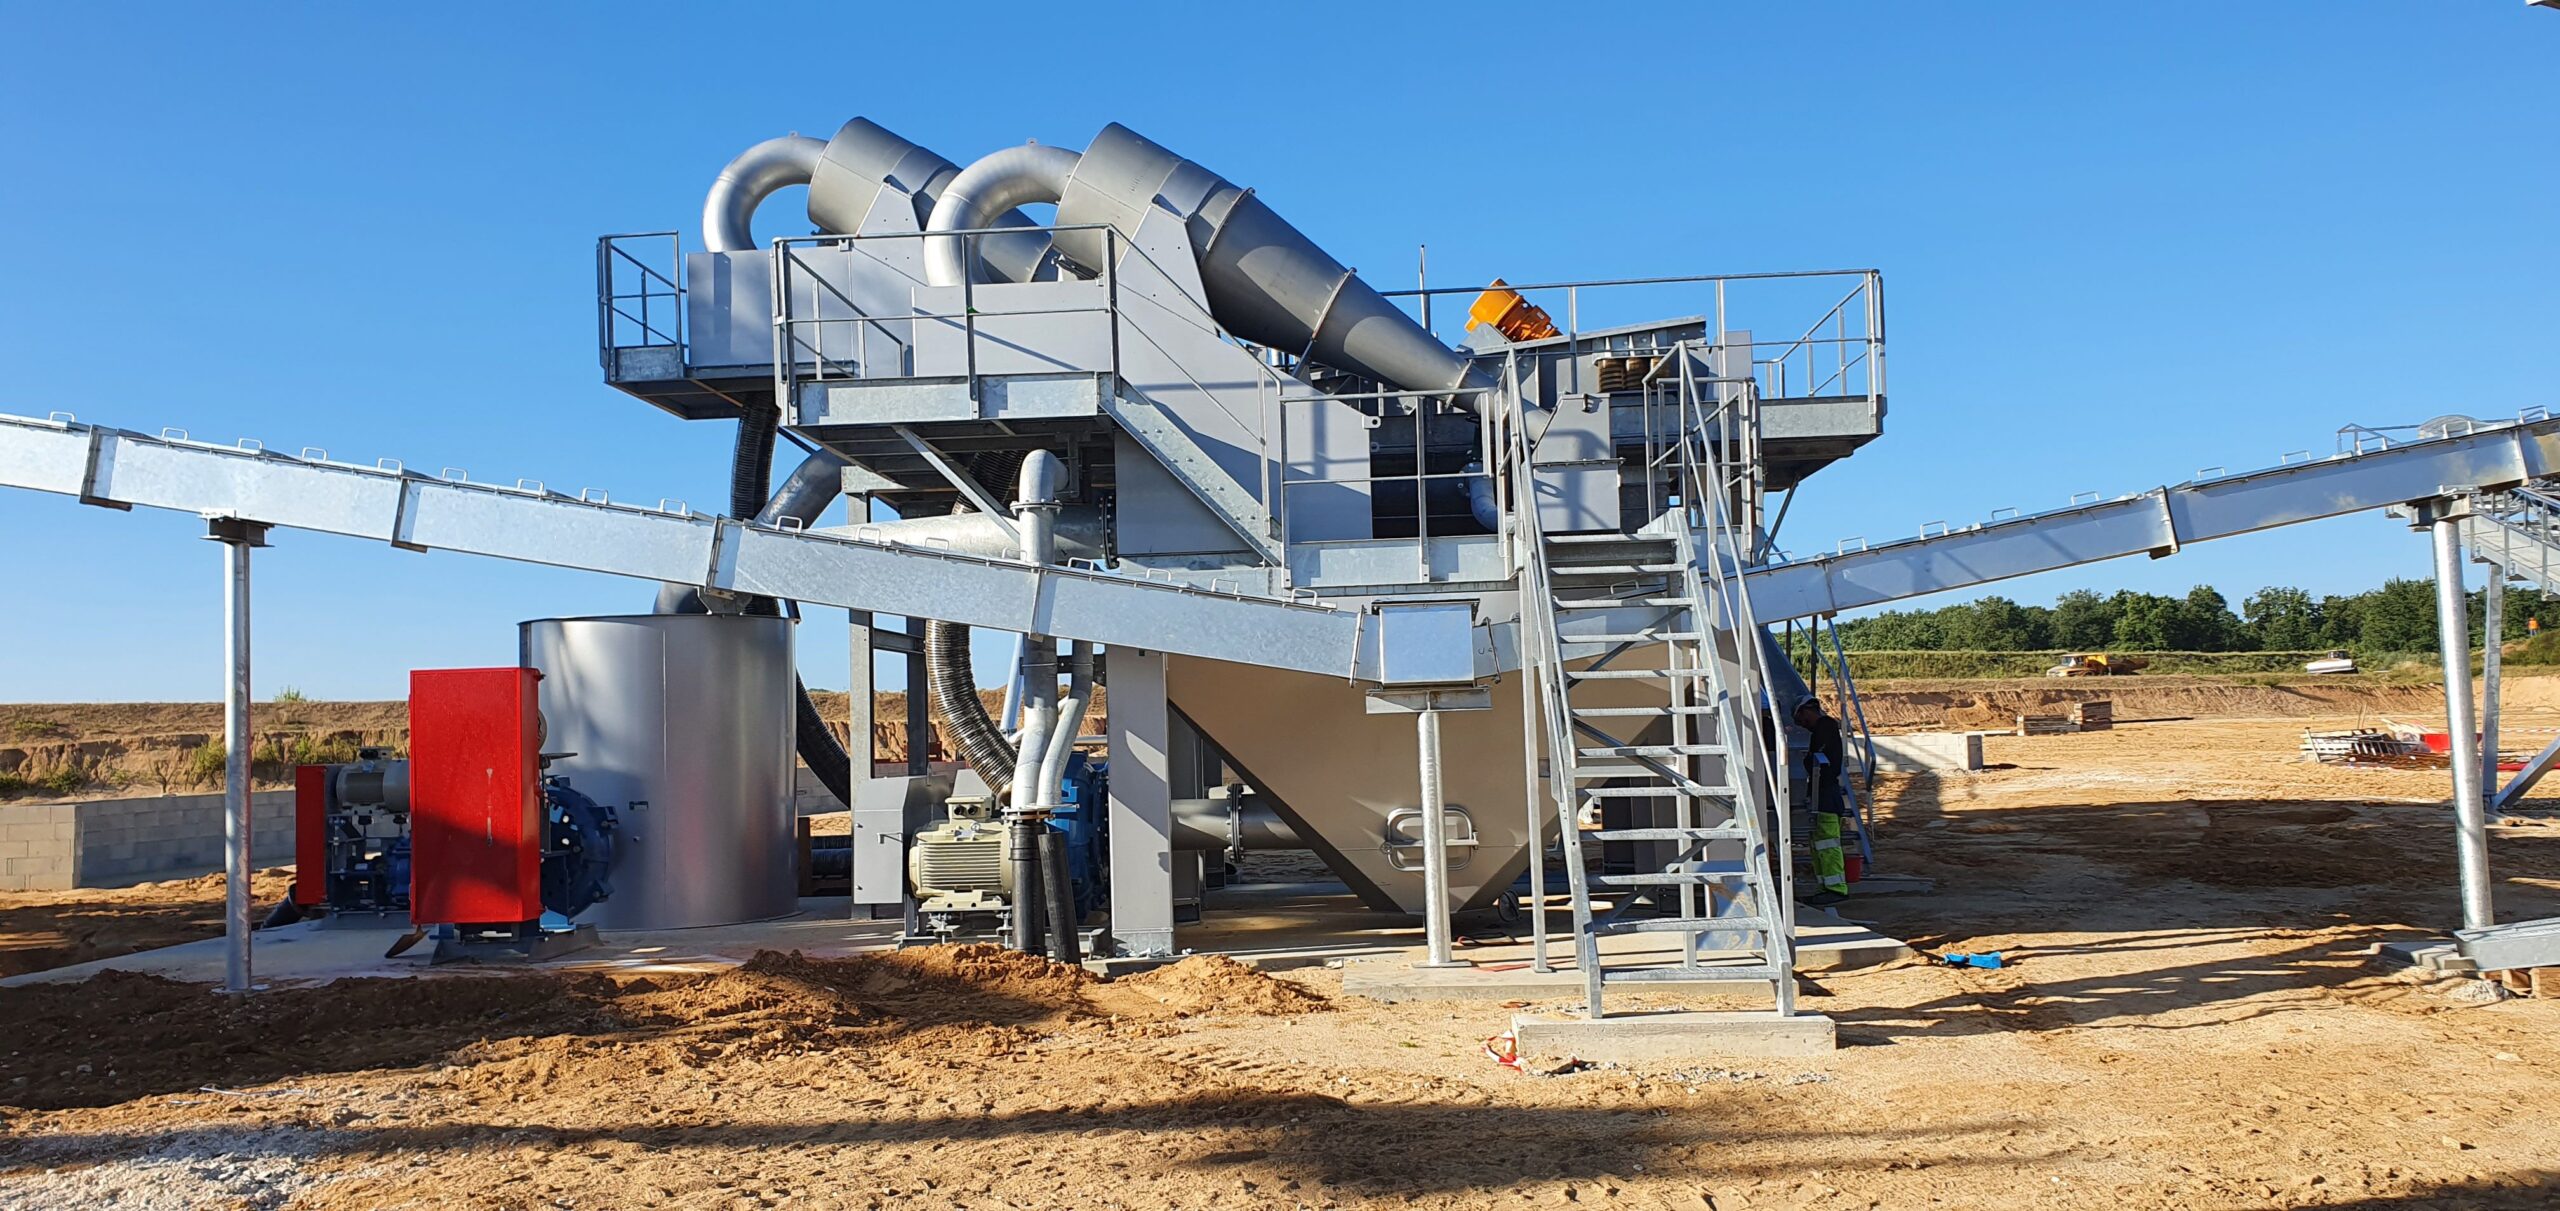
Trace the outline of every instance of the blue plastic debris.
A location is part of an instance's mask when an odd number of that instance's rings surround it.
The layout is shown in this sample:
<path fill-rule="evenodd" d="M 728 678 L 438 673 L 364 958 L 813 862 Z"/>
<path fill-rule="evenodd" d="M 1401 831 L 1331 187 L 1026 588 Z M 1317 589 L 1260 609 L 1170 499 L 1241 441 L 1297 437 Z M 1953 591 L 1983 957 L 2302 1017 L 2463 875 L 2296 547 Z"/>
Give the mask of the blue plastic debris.
<path fill-rule="evenodd" d="M 1971 954 L 1951 951 L 1938 956 L 1938 961 L 1946 965 L 1987 969 L 2001 969 L 2004 965 L 2002 952 L 1991 952 L 1979 954 Z"/>

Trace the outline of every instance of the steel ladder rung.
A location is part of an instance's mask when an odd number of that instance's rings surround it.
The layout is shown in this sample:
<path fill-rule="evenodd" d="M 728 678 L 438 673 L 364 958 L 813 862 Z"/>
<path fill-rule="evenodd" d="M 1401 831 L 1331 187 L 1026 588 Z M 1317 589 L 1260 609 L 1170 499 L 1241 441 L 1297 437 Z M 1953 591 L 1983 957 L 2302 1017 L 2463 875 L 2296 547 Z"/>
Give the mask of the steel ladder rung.
<path fill-rule="evenodd" d="M 1757 916 L 1673 918 L 1647 918 L 1595 923 L 1595 929 L 1612 933 L 1680 933 L 1697 934 L 1731 932 L 1767 932 L 1771 926 L 1765 918 Z"/>
<path fill-rule="evenodd" d="M 1704 841 L 1749 839 L 1748 831 L 1735 823 L 1715 826 L 1679 827 L 1647 827 L 1588 830 L 1582 835 L 1604 841 Z"/>
<path fill-rule="evenodd" d="M 1676 670 L 1658 669 L 1614 670 L 1564 670 L 1563 677 L 1576 680 L 1628 680 L 1674 678 L 1695 679 L 1715 676 L 1714 670 L 1703 668 L 1685 668 Z"/>
<path fill-rule="evenodd" d="M 1619 875 L 1589 875 L 1586 880 L 1594 885 L 1610 887 L 1671 887 L 1688 886 L 1705 887 L 1751 879 L 1751 872 L 1742 868 L 1683 872 L 1655 872 Z"/>
<path fill-rule="evenodd" d="M 1660 574 L 1682 571 L 1687 566 L 1679 563 L 1593 564 L 1563 564 L 1550 567 L 1550 576 L 1637 575 Z"/>
<path fill-rule="evenodd" d="M 1775 967 L 1765 962 L 1725 967 L 1666 967 L 1611 971 L 1604 969 L 1600 976 L 1605 984 L 1630 983 L 1703 983 L 1746 982 L 1766 984 L 1775 980 L 1778 974 Z"/>
<path fill-rule="evenodd" d="M 1683 597 L 1644 596 L 1629 598 L 1582 599 L 1558 599 L 1553 604 L 1558 611 L 1595 610 L 1622 608 L 1655 608 L 1688 607 L 1695 605 L 1690 598 Z"/>
<path fill-rule="evenodd" d="M 1621 533 L 1590 533 L 1586 534 L 1559 534 L 1543 536 L 1548 545 L 1564 545 L 1581 546 L 1627 544 L 1670 544 L 1673 540 L 1668 537 Z"/>
<path fill-rule="evenodd" d="M 1718 755 L 1727 751 L 1724 745 L 1716 743 L 1694 743 L 1690 744 L 1626 745 L 1586 747 L 1576 749 L 1577 756 L 1587 758 L 1650 756 Z"/>
<path fill-rule="evenodd" d="M 1587 799 L 1698 798 L 1731 798 L 1733 793 L 1730 788 L 1714 787 L 1699 783 L 1686 781 L 1675 786 L 1578 788 L 1576 793 Z M 1612 773 L 1591 776 L 1613 778 L 1639 775 Z"/>

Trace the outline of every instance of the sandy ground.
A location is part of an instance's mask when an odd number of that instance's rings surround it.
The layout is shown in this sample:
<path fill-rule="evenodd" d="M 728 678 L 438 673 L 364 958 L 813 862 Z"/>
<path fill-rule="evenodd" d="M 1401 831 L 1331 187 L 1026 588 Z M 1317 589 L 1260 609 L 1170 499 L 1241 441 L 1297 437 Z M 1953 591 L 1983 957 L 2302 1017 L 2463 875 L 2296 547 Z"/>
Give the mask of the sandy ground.
<path fill-rule="evenodd" d="M 147 883 L 128 888 L 0 893 L 0 976 L 15 975 L 193 941 L 221 934 L 226 880 L 218 874 L 191 879 Z M 287 895 L 292 876 L 290 866 L 256 871 L 252 883 L 256 920 Z"/>
<path fill-rule="evenodd" d="M 1001 956 L 952 954 L 812 964 L 778 956 L 727 975 L 661 983 L 489 975 L 294 990 L 241 1003 L 138 975 L 0 992 L 0 1206 L 1472 1207 L 1581 1204 L 1636 1207 L 2544 1207 L 2560 1200 L 2560 1127 L 2550 1120 L 2560 1001 L 2488 999 L 2479 981 L 2423 981 L 2368 968 L 2373 943 L 2444 928 L 2455 915 L 2443 773 L 2307 767 L 2292 758 L 2303 721 L 2142 724 L 2084 736 L 1992 739 L 1990 771 L 1888 783 L 1881 868 L 1938 880 L 1936 893 L 1853 900 L 1848 914 L 1922 943 L 2006 954 L 1998 972 L 1910 964 L 1809 982 L 1804 1005 L 1839 1019 L 1843 1049 L 1817 1060 L 1723 1061 L 1535 1076 L 1495 1066 L 1479 1050 L 1512 1011 L 1489 1003 L 1379 1004 L 1340 995 L 1334 972 L 1263 976 L 1199 965 L 1158 985 L 1103 985 Z M 2560 831 L 2531 803 L 2493 841 L 2504 916 L 2560 913 Z"/>

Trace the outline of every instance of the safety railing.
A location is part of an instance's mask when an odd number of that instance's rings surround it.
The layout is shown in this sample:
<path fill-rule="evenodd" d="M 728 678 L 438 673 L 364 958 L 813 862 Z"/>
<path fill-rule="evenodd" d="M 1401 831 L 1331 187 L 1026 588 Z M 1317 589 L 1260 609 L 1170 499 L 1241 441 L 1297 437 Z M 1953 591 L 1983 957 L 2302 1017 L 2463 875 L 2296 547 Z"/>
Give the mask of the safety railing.
<path fill-rule="evenodd" d="M 971 399 L 978 399 L 990 364 L 1021 347 L 1001 330 L 1027 317 L 1092 315 L 1097 327 L 1077 366 L 1121 379 L 1126 355 L 1153 351 L 1146 364 L 1169 368 L 1191 395 L 1223 413 L 1232 429 L 1224 437 L 1253 456 L 1262 469 L 1239 485 L 1252 504 L 1236 521 L 1286 541 L 1280 470 L 1286 459 L 1279 414 L 1284 391 L 1305 386 L 1266 363 L 1262 350 L 1224 330 L 1202 301 L 1180 290 L 1147 290 L 1144 301 L 1151 313 L 1245 351 L 1255 374 L 1250 382 L 1203 383 L 1186 361 L 1165 349 L 1145 324 L 1131 322 L 1127 308 L 1139 300 L 1123 291 L 1124 267 L 1143 266 L 1164 284 L 1182 282 L 1108 224 L 1079 224 L 924 233 L 906 232 L 798 237 L 775 241 L 772 247 L 777 398 L 792 401 L 807 384 L 919 376 L 926 371 L 915 358 L 920 336 L 933 324 L 956 326 L 962 354 L 957 367 L 932 366 L 934 372 L 955 371 Z M 893 300 L 861 301 L 840 282 L 846 277 L 819 259 L 819 252 L 888 251 L 883 241 L 913 242 L 919 261 L 937 241 L 959 240 L 963 264 L 976 265 L 983 240 L 1095 232 L 1103 245 L 1102 264 L 1083 279 L 1097 286 L 1096 302 L 1052 307 L 983 307 L 982 286 L 973 275 L 958 285 L 959 307 L 931 312 L 903 304 L 895 314 L 883 314 Z M 1123 395 L 1128 407 L 1155 406 Z"/>
<path fill-rule="evenodd" d="M 1880 273 L 1868 271 L 1793 341 L 1775 347 L 1755 341 L 1753 361 L 1764 390 L 1773 398 L 1820 398 L 1836 396 L 1863 396 L 1872 400 L 1884 395 L 1884 324 Z"/>
<path fill-rule="evenodd" d="M 1886 393 L 1884 306 L 1880 270 L 1826 269 L 1503 284 L 1545 315 L 1555 334 L 1513 342 L 1523 359 L 1572 359 L 1573 367 L 1559 366 L 1561 389 L 1571 394 L 1608 389 L 1582 372 L 1579 355 L 1641 355 L 1662 353 L 1673 342 L 1700 340 L 1739 351 L 1746 347 L 1763 395 L 1771 399 L 1856 398 L 1879 402 Z M 1426 328 L 1434 327 L 1434 301 L 1482 295 L 1482 286 L 1424 287 L 1382 293 L 1409 302 Z M 1696 316 L 1697 336 L 1663 336 L 1653 322 L 1663 315 Z M 1726 338 L 1744 330 L 1754 334 L 1749 343 Z M 1761 328 L 1795 335 L 1770 338 Z"/>
<path fill-rule="evenodd" d="M 1092 224 L 1040 228 L 996 227 L 923 234 L 907 232 L 777 238 L 771 246 L 777 399 L 792 400 L 801 385 L 831 381 L 913 377 L 917 374 L 916 351 L 929 325 L 955 324 L 961 329 L 961 377 L 972 400 L 979 397 L 983 323 L 1058 315 L 1096 315 L 1106 344 L 1094 369 L 1119 372 L 1117 302 L 1120 235 L 1108 225 Z M 1103 299 L 1093 304 L 980 311 L 976 273 L 962 274 L 958 309 L 934 311 L 909 306 L 895 314 L 877 314 L 880 303 L 858 301 L 841 282 L 850 280 L 811 259 L 817 249 L 851 254 L 891 242 L 961 241 L 961 263 L 975 267 L 985 238 L 1098 231 L 1107 251 L 1099 275 Z"/>
<path fill-rule="evenodd" d="M 1287 520 L 1291 498 L 1318 486 L 1365 487 L 1374 500 L 1380 486 L 1410 485 L 1413 495 L 1411 544 L 1414 552 L 1415 584 L 1442 580 L 1429 547 L 1435 536 L 1432 520 L 1431 485 L 1457 482 L 1472 517 L 1480 492 L 1496 503 L 1493 511 L 1500 517 L 1506 481 L 1497 478 L 1494 469 L 1509 431 L 1508 414 L 1517 410 L 1506 387 L 1470 387 L 1451 390 L 1281 395 L 1280 468 L 1277 503 L 1284 543 L 1291 537 Z M 1321 463 L 1321 450 L 1311 450 L 1293 458 L 1288 445 L 1290 409 L 1343 405 L 1362 411 L 1371 429 L 1410 420 L 1413 436 L 1412 471 L 1381 474 L 1376 468 L 1379 455 L 1373 442 L 1360 474 L 1309 473 L 1297 464 L 1303 459 Z M 1477 421 L 1475 447 L 1466 465 L 1458 470 L 1432 470 L 1431 419 L 1453 411 L 1473 412 Z M 1495 532 L 1501 536 L 1503 567 L 1512 567 L 1508 532 L 1498 523 Z"/>
<path fill-rule="evenodd" d="M 2486 524 L 2471 527 L 2473 555 L 2505 568 L 2507 573 L 2543 585 L 2560 584 L 2560 498 L 2535 488 L 2518 488 L 2502 492 L 2482 494 L 2473 500 L 2474 513 Z"/>
<path fill-rule="evenodd" d="M 683 346 L 684 290 L 681 283 L 683 256 L 680 232 L 665 231 L 606 235 L 596 243 L 599 361 L 610 373 L 618 349 Z M 665 260 L 654 260 L 662 249 Z"/>

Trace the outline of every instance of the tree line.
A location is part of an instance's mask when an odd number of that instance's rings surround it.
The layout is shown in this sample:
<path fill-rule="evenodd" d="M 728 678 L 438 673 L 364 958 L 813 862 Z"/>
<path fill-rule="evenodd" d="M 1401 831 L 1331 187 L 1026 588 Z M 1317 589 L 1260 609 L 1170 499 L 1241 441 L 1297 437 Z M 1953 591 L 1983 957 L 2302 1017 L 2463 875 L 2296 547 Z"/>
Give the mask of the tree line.
<path fill-rule="evenodd" d="M 2231 652 L 2345 649 L 2357 653 L 2414 653 L 2434 650 L 2438 635 L 2434 584 L 2430 580 L 2392 579 L 2375 589 L 2351 595 L 2315 596 L 2299 588 L 2272 585 L 2248 596 L 2236 613 L 2219 591 L 2202 584 L 2177 597 L 2122 589 L 2109 595 L 2080 589 L 2062 594 L 2049 606 L 2027 605 L 1998 595 L 1931 610 L 1891 610 L 1838 624 L 1841 640 L 1849 649 L 1873 651 L 2146 651 Z M 2533 588 L 2508 587 L 2504 597 L 2503 639 L 2524 639 L 2534 618 L 2560 619 L 2552 598 Z M 2470 640 L 2476 647 L 2482 639 L 2484 591 L 2469 595 Z"/>

